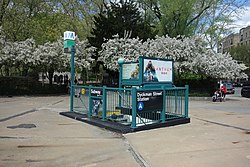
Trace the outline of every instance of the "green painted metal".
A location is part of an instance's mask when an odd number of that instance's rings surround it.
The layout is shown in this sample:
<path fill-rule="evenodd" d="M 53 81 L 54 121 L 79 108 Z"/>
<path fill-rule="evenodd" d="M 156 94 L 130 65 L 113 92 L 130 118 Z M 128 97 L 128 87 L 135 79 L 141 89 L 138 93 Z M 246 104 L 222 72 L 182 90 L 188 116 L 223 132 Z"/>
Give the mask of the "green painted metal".
<path fill-rule="evenodd" d="M 163 109 L 161 113 L 161 122 L 164 123 L 165 123 L 166 117 L 166 113 L 165 115 L 166 111 L 166 92 L 164 86 L 162 86 L 163 92 Z"/>
<path fill-rule="evenodd" d="M 71 55 L 71 80 L 70 95 L 70 111 L 73 112 L 73 102 L 74 98 L 73 100 L 74 92 L 74 56 L 75 52 L 74 45 L 72 46 Z"/>
<path fill-rule="evenodd" d="M 133 86 L 139 86 L 152 87 L 152 86 L 160 88 L 162 86 L 166 86 L 170 87 L 173 86 L 173 81 L 171 82 L 147 82 L 143 81 L 144 76 L 144 64 L 143 66 L 144 59 L 156 60 L 165 61 L 171 61 L 172 63 L 172 80 L 174 80 L 174 64 L 173 60 L 167 59 L 161 59 L 157 58 L 147 57 L 140 56 L 139 58 L 139 62 L 129 62 L 119 64 L 119 85 L 120 89 L 123 85 L 126 86 L 126 85 Z M 125 66 L 127 64 L 136 64 L 134 63 L 138 64 L 139 63 L 139 78 L 137 79 L 123 79 L 123 66 Z"/>
<path fill-rule="evenodd" d="M 79 95 L 80 96 L 73 97 L 73 111 L 79 113 L 86 114 L 87 116 L 89 109 L 89 105 L 88 86 L 81 86 L 76 85 L 75 84 L 74 89 L 78 91 L 76 92 L 80 92 Z"/>
<path fill-rule="evenodd" d="M 106 119 L 106 109 L 107 105 L 106 107 L 107 99 L 107 90 L 105 85 L 103 88 L 102 103 L 102 120 L 105 121 Z"/>
<path fill-rule="evenodd" d="M 98 117 L 104 121 L 109 121 L 109 120 L 126 125 L 130 125 L 132 129 L 133 128 L 137 128 L 138 126 L 142 126 L 155 123 L 162 123 L 175 118 L 184 117 L 188 118 L 188 86 L 182 87 L 165 87 L 163 86 L 159 89 L 147 87 L 135 88 L 121 88 L 99 87 L 95 87 L 91 86 L 75 86 L 75 88 L 86 88 L 86 94 L 84 98 L 82 94 L 79 98 L 75 98 L 75 101 L 79 102 L 74 107 L 74 111 L 77 111 L 77 109 L 83 109 L 88 107 L 88 118 L 92 118 L 93 99 L 100 99 L 103 103 L 100 109 L 101 114 L 98 114 Z M 137 91 L 147 91 L 150 90 L 163 90 L 163 109 L 159 111 L 155 110 L 144 112 L 137 112 L 137 106 L 136 97 Z M 96 89 L 103 89 L 103 94 L 101 97 L 91 96 L 91 88 Z M 87 106 L 78 106 L 81 105 L 86 105 Z M 86 102 L 83 102 L 85 98 Z"/>
<path fill-rule="evenodd" d="M 177 99 L 178 101 L 177 96 L 177 91 L 175 89 L 174 94 L 174 99 L 175 97 L 174 103 L 175 101 L 174 109 L 174 113 L 178 112 L 177 111 L 177 101 L 178 103 Z"/>
<path fill-rule="evenodd" d="M 187 85 L 185 85 L 185 117 L 188 118 L 188 106 L 189 108 L 188 104 L 189 100 L 188 98 L 189 86 Z"/>
<path fill-rule="evenodd" d="M 138 126 L 142 126 L 155 123 L 163 123 L 169 120 L 176 118 L 183 117 L 188 118 L 188 86 L 182 87 L 175 87 L 172 82 L 155 82 L 147 83 L 143 81 L 143 59 L 146 57 L 139 57 L 139 63 L 140 71 L 138 80 L 123 80 L 122 77 L 123 70 L 122 65 L 127 63 L 120 63 L 119 66 L 120 71 L 119 80 L 119 88 L 100 87 L 86 86 L 78 86 L 74 85 L 74 46 L 72 47 L 71 64 L 71 83 L 70 106 L 70 111 L 81 111 L 87 113 L 88 118 L 92 118 L 93 100 L 102 100 L 102 106 L 98 112 L 98 117 L 103 121 L 107 121 L 109 120 L 124 124 L 129 125 L 133 128 L 137 128 Z M 152 90 L 163 90 L 163 108 L 144 110 L 146 112 L 137 112 L 137 91 L 149 91 Z M 81 94 L 80 97 L 73 98 L 74 96 L 74 88 L 85 88 L 89 92 L 85 95 Z M 95 89 L 102 89 L 103 94 L 99 97 L 92 95 L 91 92 L 92 88 Z M 131 88 L 121 88 L 126 85 L 138 86 Z M 84 110 L 85 107 L 89 111 Z M 161 60 L 156 58 L 155 58 L 155 60 Z"/>
<path fill-rule="evenodd" d="M 122 68 L 122 64 L 119 63 L 119 88 L 123 87 L 122 86 L 122 75 L 123 69 Z"/>
<path fill-rule="evenodd" d="M 144 59 L 157 60 L 168 61 L 172 61 L 172 80 L 174 80 L 174 63 L 172 59 L 164 59 L 160 58 L 148 57 L 141 56 L 139 57 L 140 69 L 142 69 L 141 71 L 140 80 L 140 84 L 144 86 L 151 87 L 159 87 L 159 88 L 163 86 L 168 87 L 170 86 L 171 88 L 173 85 L 173 81 L 171 82 L 147 82 L 143 81 L 143 74 L 144 64 L 143 66 Z"/>
<path fill-rule="evenodd" d="M 119 64 L 120 66 L 120 71 L 119 75 L 120 79 L 121 83 L 120 81 L 121 85 L 118 87 L 127 86 L 141 86 L 141 75 L 142 71 L 141 73 L 140 63 L 136 62 L 127 62 L 125 63 Z M 139 78 L 137 79 L 126 79 L 122 78 L 125 76 L 123 76 L 124 66 L 129 65 L 129 64 L 133 65 L 134 63 L 135 67 L 138 63 L 139 65 L 139 75 L 138 73 Z"/>
<path fill-rule="evenodd" d="M 73 40 L 64 40 L 64 48 L 72 48 L 72 46 L 75 46 L 75 41 Z"/>
<path fill-rule="evenodd" d="M 119 88 L 122 88 L 122 74 L 123 70 L 122 67 L 122 63 L 119 63 L 119 69 L 120 73 L 119 78 Z M 119 107 L 121 107 L 121 98 L 119 95 Z M 120 89 L 119 92 L 120 94 Z"/>
<path fill-rule="evenodd" d="M 92 110 L 93 106 L 92 105 L 92 100 L 93 102 L 91 95 L 91 91 L 92 85 L 89 85 L 89 105 L 88 118 L 91 118 L 92 116 Z"/>
<path fill-rule="evenodd" d="M 132 121 L 131 128 L 136 128 L 136 104 L 137 106 L 136 101 L 136 92 L 137 92 L 136 88 L 132 88 Z"/>

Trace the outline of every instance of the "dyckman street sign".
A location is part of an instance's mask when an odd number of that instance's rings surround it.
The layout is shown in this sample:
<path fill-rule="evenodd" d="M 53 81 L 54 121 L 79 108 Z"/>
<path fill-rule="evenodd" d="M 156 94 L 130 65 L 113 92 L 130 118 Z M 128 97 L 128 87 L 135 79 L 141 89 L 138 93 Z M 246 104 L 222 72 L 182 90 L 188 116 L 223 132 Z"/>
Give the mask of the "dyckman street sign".
<path fill-rule="evenodd" d="M 150 91 L 137 91 L 137 112 L 153 111 L 153 110 L 157 111 L 157 110 L 161 111 L 163 108 L 163 91 L 161 90 L 152 91 L 154 90 Z"/>

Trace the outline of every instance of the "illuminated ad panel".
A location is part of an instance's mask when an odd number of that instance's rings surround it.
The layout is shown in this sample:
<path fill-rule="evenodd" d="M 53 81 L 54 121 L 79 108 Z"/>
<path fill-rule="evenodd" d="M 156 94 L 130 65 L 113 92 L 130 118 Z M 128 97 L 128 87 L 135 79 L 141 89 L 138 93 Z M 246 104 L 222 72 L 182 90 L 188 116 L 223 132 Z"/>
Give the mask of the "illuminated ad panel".
<path fill-rule="evenodd" d="M 137 63 L 132 63 L 128 64 L 123 64 L 122 79 L 137 79 L 138 81 L 139 77 L 139 64 Z"/>
<path fill-rule="evenodd" d="M 145 59 L 144 58 L 143 67 L 143 82 L 173 82 L 173 62 L 171 61 L 163 60 Z"/>

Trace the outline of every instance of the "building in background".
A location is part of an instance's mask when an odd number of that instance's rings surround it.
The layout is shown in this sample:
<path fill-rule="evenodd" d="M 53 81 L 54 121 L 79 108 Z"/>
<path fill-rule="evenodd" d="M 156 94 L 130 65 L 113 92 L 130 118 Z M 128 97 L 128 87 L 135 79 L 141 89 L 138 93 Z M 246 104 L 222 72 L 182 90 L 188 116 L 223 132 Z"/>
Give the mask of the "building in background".
<path fill-rule="evenodd" d="M 222 39 L 222 41 L 219 46 L 218 48 L 218 52 L 221 53 L 229 52 L 230 49 L 234 46 L 238 46 L 238 45 L 240 41 L 240 37 L 239 33 L 235 34 L 231 34 L 228 36 Z"/>
<path fill-rule="evenodd" d="M 247 27 L 240 29 L 240 40 L 239 45 L 250 45 L 250 26 L 247 26 Z"/>
<path fill-rule="evenodd" d="M 247 27 L 240 29 L 239 33 L 234 34 L 230 34 L 230 35 L 222 39 L 219 45 L 218 46 L 218 52 L 221 53 L 229 52 L 230 49 L 235 46 L 244 45 L 250 45 L 250 26 L 247 26 Z"/>

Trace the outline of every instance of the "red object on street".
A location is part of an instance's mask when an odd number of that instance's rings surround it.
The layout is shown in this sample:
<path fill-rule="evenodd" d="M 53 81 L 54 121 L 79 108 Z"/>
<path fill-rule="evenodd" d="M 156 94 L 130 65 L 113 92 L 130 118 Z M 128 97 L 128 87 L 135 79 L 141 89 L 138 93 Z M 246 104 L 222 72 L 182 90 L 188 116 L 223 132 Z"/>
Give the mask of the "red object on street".
<path fill-rule="evenodd" d="M 221 87 L 221 91 L 223 91 L 226 95 L 226 86 L 224 85 L 222 86 Z"/>

